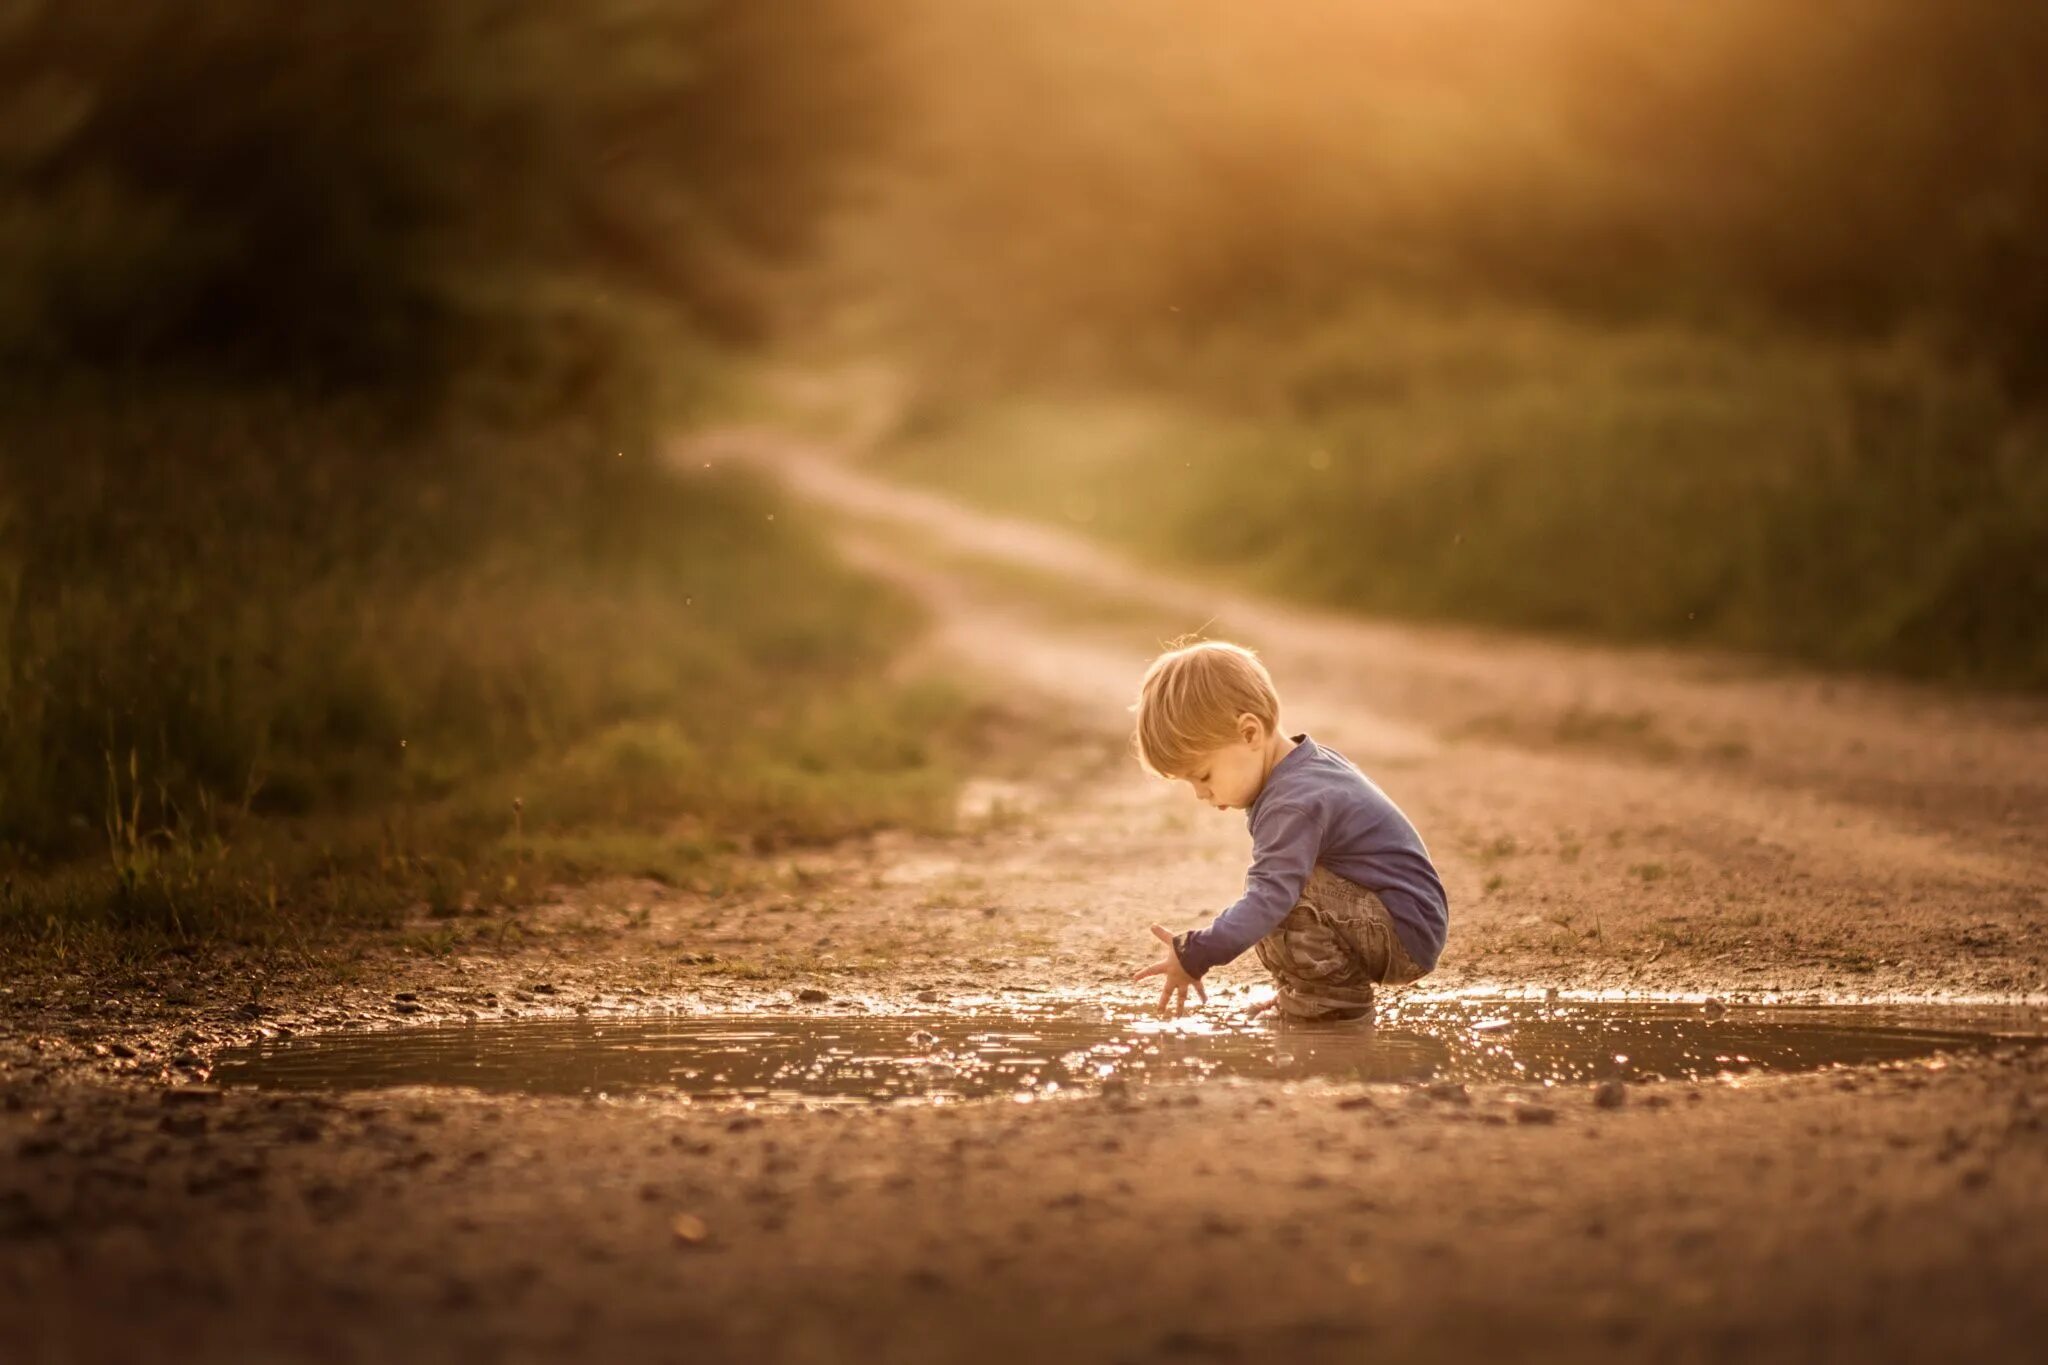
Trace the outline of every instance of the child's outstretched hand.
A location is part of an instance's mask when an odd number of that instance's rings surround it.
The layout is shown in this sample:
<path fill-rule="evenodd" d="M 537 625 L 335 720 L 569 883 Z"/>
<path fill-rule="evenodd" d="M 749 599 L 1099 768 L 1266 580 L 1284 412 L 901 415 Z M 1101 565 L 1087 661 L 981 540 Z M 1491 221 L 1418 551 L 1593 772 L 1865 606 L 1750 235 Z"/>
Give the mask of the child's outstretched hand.
<path fill-rule="evenodd" d="M 1183 1013 L 1189 987 L 1193 988 L 1204 1005 L 1207 1001 L 1205 988 L 1199 979 L 1188 975 L 1181 967 L 1177 956 L 1172 950 L 1173 934 L 1162 925 L 1156 923 L 1151 926 L 1152 933 L 1168 945 L 1168 952 L 1163 960 L 1134 974 L 1133 981 L 1156 975 L 1164 977 L 1158 1008 L 1163 1014 L 1171 997 L 1174 1002 L 1174 1014 Z"/>

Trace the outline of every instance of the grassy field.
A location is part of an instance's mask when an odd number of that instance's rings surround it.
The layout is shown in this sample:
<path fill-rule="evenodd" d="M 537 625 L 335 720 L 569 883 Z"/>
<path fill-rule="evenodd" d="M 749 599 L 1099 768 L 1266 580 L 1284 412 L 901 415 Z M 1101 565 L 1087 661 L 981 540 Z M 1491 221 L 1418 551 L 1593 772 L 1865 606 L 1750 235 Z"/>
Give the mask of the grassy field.
<path fill-rule="evenodd" d="M 454 920 L 525 903 L 557 883 L 616 873 L 715 887 L 740 854 L 892 824 L 944 825 L 975 703 L 944 682 L 881 683 L 878 670 L 918 623 L 906 603 L 844 569 L 773 511 L 765 488 L 724 470 L 683 481 L 658 467 L 649 447 L 564 423 L 514 434 L 452 427 L 397 438 L 364 421 L 285 400 L 187 398 L 10 415 L 10 443 L 51 458 L 19 462 L 0 504 L 0 689 L 0 933 L 17 947 L 90 954 L 194 939 L 313 945 L 345 927 L 392 923 L 411 905 Z"/>
<path fill-rule="evenodd" d="M 1673 326 L 1622 328 L 1500 306 L 1432 309 L 1382 304 L 1253 341 L 1240 333 L 1206 344 L 1177 337 L 1158 361 L 1130 360 L 1146 380 L 1012 389 L 989 396 L 942 385 L 913 400 L 876 457 L 885 468 L 1006 508 L 1090 530 L 1166 562 L 1211 569 L 1268 590 L 1364 612 L 1464 620 L 1606 638 L 1704 643 L 1842 666 L 2000 685 L 2048 685 L 2048 435 L 1992 381 L 1939 365 L 1907 344 L 1855 346 Z"/>

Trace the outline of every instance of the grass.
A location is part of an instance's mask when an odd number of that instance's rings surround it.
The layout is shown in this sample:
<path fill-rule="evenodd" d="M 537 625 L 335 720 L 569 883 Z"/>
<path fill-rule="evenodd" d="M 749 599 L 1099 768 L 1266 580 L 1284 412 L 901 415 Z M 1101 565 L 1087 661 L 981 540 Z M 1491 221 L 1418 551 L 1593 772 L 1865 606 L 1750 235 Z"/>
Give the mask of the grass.
<path fill-rule="evenodd" d="M 1940 365 L 1911 344 L 1828 344 L 1683 327 L 1595 324 L 1501 304 L 1437 312 L 1375 303 L 1264 341 L 1238 333 L 1184 352 L 1180 375 L 1148 386 L 928 393 L 876 456 L 884 470 L 1125 544 L 1151 559 L 1310 601 L 1375 614 L 1454 619 L 1622 640 L 1669 640 L 1762 652 L 1829 665 L 2026 688 L 2048 684 L 2048 558 L 2048 432 L 1986 378 Z M 1601 732 L 1566 739 L 1626 744 L 1631 717 L 1589 718 Z"/>
<path fill-rule="evenodd" d="M 316 956 L 360 927 L 394 927 L 423 910 L 429 935 L 451 944 L 559 885 L 619 873 L 715 891 L 741 858 L 890 825 L 950 828 L 954 793 L 979 715 L 978 700 L 942 679 L 885 680 L 882 668 L 920 623 L 906 600 L 840 566 L 810 534 L 772 517 L 772 491 L 731 470 L 673 477 L 630 436 L 574 424 L 509 432 L 457 425 L 408 438 L 299 402 L 189 396 L 9 413 L 12 462 L 0 499 L 0 699 L 0 943 L 66 960 L 155 951 L 167 944 L 229 942 Z"/>

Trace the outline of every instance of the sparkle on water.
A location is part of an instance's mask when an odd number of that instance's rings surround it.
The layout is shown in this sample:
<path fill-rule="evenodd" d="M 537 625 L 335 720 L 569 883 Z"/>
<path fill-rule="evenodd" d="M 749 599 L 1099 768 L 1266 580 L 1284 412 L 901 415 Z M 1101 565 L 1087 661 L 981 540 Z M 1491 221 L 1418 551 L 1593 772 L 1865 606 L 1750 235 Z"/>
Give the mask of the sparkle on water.
<path fill-rule="evenodd" d="M 1391 1004 L 1369 1023 L 1302 1025 L 1211 1013 L 1166 1020 L 1123 1006 L 1064 1003 L 948 1012 L 818 1014 L 670 1014 L 493 1022 L 305 1035 L 231 1049 L 216 1058 L 215 1081 L 285 1089 L 347 1090 L 419 1085 L 555 1095 L 650 1093 L 769 1105 L 1048 1098 L 1067 1093 L 1224 1077 L 1273 1080 L 1586 1082 L 1608 1078 L 1702 1080 L 1757 1071 L 1794 1071 L 1920 1058 L 2042 1033 L 2038 1012 L 1859 1006 L 1737 1006 L 1709 1011 L 1696 1004 L 1430 1000 Z"/>

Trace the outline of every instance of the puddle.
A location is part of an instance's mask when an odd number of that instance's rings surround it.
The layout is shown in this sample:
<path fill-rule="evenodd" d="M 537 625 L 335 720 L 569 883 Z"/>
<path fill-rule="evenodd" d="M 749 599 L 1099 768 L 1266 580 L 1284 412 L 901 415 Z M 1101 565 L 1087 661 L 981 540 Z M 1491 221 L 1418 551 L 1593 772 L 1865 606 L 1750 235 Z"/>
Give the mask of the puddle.
<path fill-rule="evenodd" d="M 1607 1077 L 1696 1080 L 1757 1071 L 1803 1071 L 1982 1049 L 2013 1037 L 2040 1039 L 2045 1027 L 2039 1010 L 1946 1010 L 1924 1007 L 1733 1007 L 1711 1018 L 1699 1005 L 1665 1003 L 1438 1001 L 1393 1005 L 1371 1025 L 1302 1026 L 1216 1015 L 1165 1020 L 1123 1006 L 1064 1004 L 974 1012 L 838 1016 L 747 1014 L 524 1020 L 301 1036 L 224 1051 L 213 1066 L 216 1083 L 300 1090 L 341 1090 L 423 1085 L 551 1095 L 685 1094 L 702 1099 L 789 1105 L 1036 1097 L 1096 1089 L 1115 1079 L 1127 1086 L 1222 1077 L 1388 1082 L 1465 1081 L 1581 1082 Z"/>

